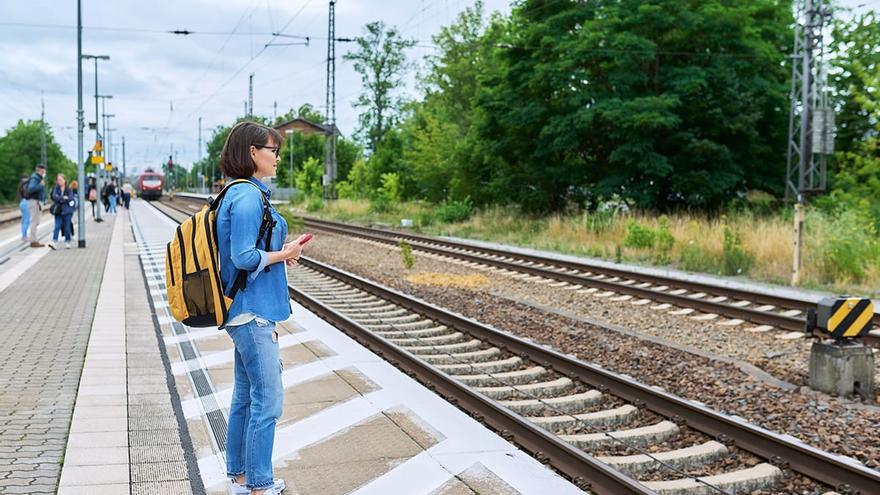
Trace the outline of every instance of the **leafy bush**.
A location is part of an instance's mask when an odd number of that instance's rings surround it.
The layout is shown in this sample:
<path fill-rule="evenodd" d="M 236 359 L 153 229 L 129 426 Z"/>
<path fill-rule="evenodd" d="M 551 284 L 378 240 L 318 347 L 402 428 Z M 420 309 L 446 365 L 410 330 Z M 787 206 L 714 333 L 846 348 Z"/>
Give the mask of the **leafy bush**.
<path fill-rule="evenodd" d="M 305 208 L 307 212 L 316 212 L 322 210 L 324 206 L 323 198 L 319 195 L 312 195 L 307 197 Z"/>
<path fill-rule="evenodd" d="M 436 211 L 436 216 L 441 222 L 446 223 L 462 222 L 470 218 L 474 212 L 474 206 L 469 196 L 461 201 L 451 201 L 447 200 L 440 204 Z"/>
<path fill-rule="evenodd" d="M 842 281 L 851 280 L 857 282 L 863 281 L 869 266 L 873 263 L 880 263 L 880 242 L 877 238 L 877 233 L 872 219 L 865 214 L 852 209 L 848 209 L 834 215 L 829 230 L 822 257 L 822 265 L 823 277 L 830 281 L 838 280 Z"/>
<path fill-rule="evenodd" d="M 656 256 L 656 261 L 659 263 L 669 263 L 670 259 L 671 259 L 670 254 L 675 242 L 674 237 L 670 230 L 669 224 L 669 220 L 665 215 L 659 218 L 659 226 L 655 233 Z"/>
<path fill-rule="evenodd" d="M 704 249 L 693 240 L 691 240 L 680 249 L 678 267 L 684 270 L 698 272 L 717 272 L 718 268 L 715 259 L 710 252 Z"/>
<path fill-rule="evenodd" d="M 421 211 L 417 217 L 416 222 L 419 227 L 428 227 L 434 224 L 436 219 L 434 215 L 431 211 Z"/>
<path fill-rule="evenodd" d="M 337 198 L 342 199 L 357 199 L 358 197 L 353 185 L 347 181 L 339 181 L 336 185 Z"/>
<path fill-rule="evenodd" d="M 624 246 L 635 248 L 650 248 L 654 246 L 656 234 L 650 227 L 644 226 L 633 220 L 631 220 L 627 226 L 627 235 L 623 242 Z"/>
<path fill-rule="evenodd" d="M 747 252 L 742 246 L 742 242 L 740 233 L 732 230 L 729 226 L 725 226 L 722 247 L 721 273 L 724 275 L 740 275 L 747 274 L 751 267 L 754 261 L 754 256 Z"/>
<path fill-rule="evenodd" d="M 398 203 L 401 201 L 402 191 L 399 174 L 395 173 L 385 173 L 381 175 L 381 185 L 377 191 L 377 197 L 381 198 L 391 203 Z"/>
<path fill-rule="evenodd" d="M 390 200 L 380 194 L 370 200 L 369 213 L 376 213 L 381 214 L 388 213 L 394 211 L 394 204 Z"/>
<path fill-rule="evenodd" d="M 315 158 L 311 157 L 301 164 L 301 166 L 294 173 L 295 183 L 298 193 L 308 198 L 313 196 L 322 194 L 323 190 L 322 180 L 323 174 L 323 164 Z"/>
<path fill-rule="evenodd" d="M 401 252 L 403 266 L 407 269 L 411 269 L 415 264 L 416 259 L 412 253 L 412 248 L 410 244 L 405 241 L 401 239 L 398 244 Z"/>
<path fill-rule="evenodd" d="M 279 213 L 285 220 L 288 226 L 288 233 L 293 234 L 296 232 L 302 231 L 304 227 L 304 222 L 303 218 L 296 215 L 288 208 L 279 208 Z"/>

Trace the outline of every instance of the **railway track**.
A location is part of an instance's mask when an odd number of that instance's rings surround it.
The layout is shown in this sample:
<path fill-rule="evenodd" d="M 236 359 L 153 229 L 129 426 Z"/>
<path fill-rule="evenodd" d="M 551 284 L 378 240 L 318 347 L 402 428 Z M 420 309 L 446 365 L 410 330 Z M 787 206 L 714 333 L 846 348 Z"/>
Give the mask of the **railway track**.
<path fill-rule="evenodd" d="M 718 317 L 728 318 L 725 324 L 735 325 L 747 322 L 760 325 L 753 330 L 764 331 L 774 328 L 788 332 L 787 338 L 795 338 L 804 332 L 806 309 L 817 306 L 815 302 L 795 298 L 648 274 L 622 269 L 485 247 L 415 234 L 353 225 L 305 217 L 305 226 L 311 229 L 359 238 L 387 245 L 397 245 L 400 240 L 406 241 L 415 250 L 448 260 L 453 259 L 481 267 L 491 267 L 504 273 L 521 275 L 557 282 L 584 293 L 597 293 L 618 301 L 627 300 L 636 305 L 659 303 L 654 309 L 668 309 L 684 314 L 690 311 L 698 311 L 707 319 Z M 880 314 L 875 314 L 872 319 L 874 330 L 860 340 L 873 347 L 880 347 Z M 177 195 L 180 201 L 203 205 L 204 199 L 185 195 Z M 825 336 L 816 329 L 816 336 Z"/>
<path fill-rule="evenodd" d="M 413 234 L 344 224 L 336 222 L 307 218 L 304 223 L 309 228 L 348 236 L 352 236 L 394 246 L 401 240 L 408 242 L 414 249 L 443 258 L 457 260 L 568 284 L 584 292 L 607 291 L 609 297 L 627 296 L 634 305 L 652 302 L 698 311 L 706 315 L 727 317 L 730 324 L 749 322 L 795 333 L 804 333 L 805 311 L 816 303 L 799 299 L 635 272 L 627 270 L 489 248 Z M 869 345 L 880 348 L 880 329 L 876 329 L 862 340 Z M 875 327 L 880 327 L 880 314 L 875 314 L 872 320 Z"/>
<path fill-rule="evenodd" d="M 303 256 L 302 265 L 290 271 L 290 296 L 527 450 L 594 493 L 650 493 L 673 494 L 746 493 L 756 490 L 777 494 L 776 487 L 797 473 L 832 487 L 843 493 L 880 493 L 880 474 L 855 461 L 815 449 L 793 438 L 780 435 L 665 392 L 452 313 Z"/>

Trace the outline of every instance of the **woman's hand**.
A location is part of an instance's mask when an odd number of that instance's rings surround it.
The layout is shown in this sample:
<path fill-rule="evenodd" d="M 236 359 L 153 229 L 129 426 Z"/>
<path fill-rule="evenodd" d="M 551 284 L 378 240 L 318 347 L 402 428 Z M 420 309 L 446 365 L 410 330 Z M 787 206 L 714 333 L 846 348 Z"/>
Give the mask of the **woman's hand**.
<path fill-rule="evenodd" d="M 311 240 L 311 238 L 307 238 L 305 233 L 292 242 L 284 244 L 282 251 L 284 253 L 285 263 L 289 266 L 293 266 L 297 264 L 304 248 Z"/>

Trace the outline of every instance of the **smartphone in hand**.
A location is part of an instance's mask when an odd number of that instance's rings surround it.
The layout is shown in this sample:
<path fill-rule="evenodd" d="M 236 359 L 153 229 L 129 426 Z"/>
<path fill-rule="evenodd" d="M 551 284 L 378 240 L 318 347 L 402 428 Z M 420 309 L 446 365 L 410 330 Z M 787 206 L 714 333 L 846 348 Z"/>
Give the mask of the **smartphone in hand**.
<path fill-rule="evenodd" d="M 309 241 L 313 238 L 313 235 L 310 233 L 306 233 L 301 239 L 299 242 L 299 245 L 303 245 Z"/>

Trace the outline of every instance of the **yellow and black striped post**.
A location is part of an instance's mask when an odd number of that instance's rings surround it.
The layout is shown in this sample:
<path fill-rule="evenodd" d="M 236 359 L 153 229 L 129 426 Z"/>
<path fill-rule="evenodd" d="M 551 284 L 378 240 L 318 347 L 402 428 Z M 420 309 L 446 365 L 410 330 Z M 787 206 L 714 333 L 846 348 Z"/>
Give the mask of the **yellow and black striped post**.
<path fill-rule="evenodd" d="M 865 335 L 871 328 L 871 323 L 874 313 L 874 306 L 871 299 L 858 297 L 844 297 L 824 297 L 818 304 L 816 326 L 824 330 L 832 339 L 853 338 Z"/>

